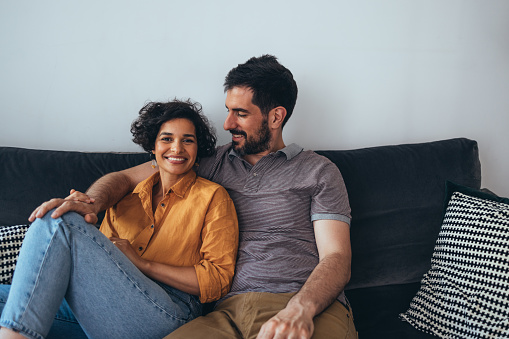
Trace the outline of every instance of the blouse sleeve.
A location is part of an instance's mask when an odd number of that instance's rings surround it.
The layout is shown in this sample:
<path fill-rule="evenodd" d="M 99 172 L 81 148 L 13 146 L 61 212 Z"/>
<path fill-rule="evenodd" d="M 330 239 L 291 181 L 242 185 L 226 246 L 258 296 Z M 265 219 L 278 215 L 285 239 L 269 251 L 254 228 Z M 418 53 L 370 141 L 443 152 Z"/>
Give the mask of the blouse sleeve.
<path fill-rule="evenodd" d="M 103 220 L 99 229 L 101 233 L 103 233 L 106 237 L 110 238 L 111 237 L 118 237 L 118 234 L 115 228 L 114 223 L 114 207 L 110 207 L 110 208 L 106 210 L 105 216 Z"/>
<path fill-rule="evenodd" d="M 197 274 L 200 290 L 200 301 L 203 303 L 211 302 L 219 299 L 228 293 L 232 283 L 238 248 L 238 238 L 239 234 L 237 216 L 233 202 L 224 188 L 222 186 L 216 193 L 208 209 L 205 220 L 205 224 L 202 230 L 202 244 L 200 252 L 202 258 L 199 263 L 194 266 Z"/>

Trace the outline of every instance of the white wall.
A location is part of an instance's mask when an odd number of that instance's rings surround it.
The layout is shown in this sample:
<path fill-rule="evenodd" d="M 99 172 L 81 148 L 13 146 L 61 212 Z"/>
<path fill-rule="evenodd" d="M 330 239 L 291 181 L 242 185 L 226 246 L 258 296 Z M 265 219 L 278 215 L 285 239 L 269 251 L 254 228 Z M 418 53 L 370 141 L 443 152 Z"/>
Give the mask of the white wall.
<path fill-rule="evenodd" d="M 0 1 L 0 145 L 44 149 L 96 151 L 140 151 L 131 141 L 130 124 L 145 101 L 190 97 L 200 102 L 217 128 L 220 142 L 225 144 L 230 138 L 221 128 L 225 114 L 222 82 L 228 70 L 251 57 L 267 53 L 275 54 L 294 73 L 300 92 L 295 114 L 285 129 L 285 142 L 296 142 L 310 149 L 347 149 L 390 144 L 421 142 L 466 136 L 479 142 L 483 174 L 483 185 L 504 196 L 509 196 L 509 132 L 509 1 L 479 0 L 379 0 L 250 1 L 128 1 L 124 0 L 46 1 Z"/>

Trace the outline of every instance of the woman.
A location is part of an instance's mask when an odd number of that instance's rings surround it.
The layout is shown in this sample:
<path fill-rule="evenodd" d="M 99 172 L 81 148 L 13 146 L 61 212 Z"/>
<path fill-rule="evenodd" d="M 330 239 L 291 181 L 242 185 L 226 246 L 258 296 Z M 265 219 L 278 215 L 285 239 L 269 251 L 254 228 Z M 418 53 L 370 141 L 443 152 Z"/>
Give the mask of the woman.
<path fill-rule="evenodd" d="M 197 176 L 193 169 L 198 159 L 213 154 L 216 140 L 198 104 L 176 100 L 168 103 L 150 103 L 140 110 L 140 116 L 132 124 L 133 141 L 152 154 L 159 170 L 139 185 L 118 203 L 107 211 L 99 231 L 76 213 L 69 213 L 57 219 L 47 216 L 34 222 L 27 232 L 18 260 L 9 295 L 0 320 L 0 336 L 43 338 L 48 334 L 55 314 L 60 305 L 59 315 L 69 313 L 69 307 L 88 337 L 97 338 L 161 338 L 185 323 L 201 314 L 201 302 L 211 302 L 225 295 L 230 287 L 233 276 L 238 240 L 238 226 L 234 206 L 225 189 L 218 185 Z"/>

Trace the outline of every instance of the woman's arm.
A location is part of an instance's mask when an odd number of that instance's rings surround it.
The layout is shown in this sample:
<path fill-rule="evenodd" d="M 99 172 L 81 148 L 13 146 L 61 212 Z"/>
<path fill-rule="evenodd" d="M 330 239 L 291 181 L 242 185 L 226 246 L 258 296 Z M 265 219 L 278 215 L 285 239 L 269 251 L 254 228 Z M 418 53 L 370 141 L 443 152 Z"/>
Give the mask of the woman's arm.
<path fill-rule="evenodd" d="M 139 256 L 131 245 L 128 240 L 114 237 L 110 237 L 110 239 L 133 263 L 141 272 L 151 278 L 190 294 L 200 296 L 200 289 L 195 269 L 193 266 L 183 267 L 178 267 L 146 260 Z"/>
<path fill-rule="evenodd" d="M 200 285 L 200 302 L 205 303 L 215 301 L 226 295 L 230 290 L 233 279 L 237 255 L 239 233 L 237 215 L 233 202 L 224 188 L 220 188 L 209 207 L 206 218 L 205 225 L 202 231 L 202 237 L 203 241 L 200 251 L 202 254 L 202 259 L 199 263 L 195 265 L 196 274 Z"/>
<path fill-rule="evenodd" d="M 138 269 L 151 278 L 190 294 L 199 296 L 201 302 L 205 303 L 217 300 L 226 294 L 231 286 L 235 267 L 238 244 L 238 223 L 235 208 L 225 189 L 221 188 L 207 206 L 208 208 L 203 227 L 199 235 L 203 241 L 200 250 L 201 260 L 193 266 L 179 267 L 147 260 L 139 256 L 135 249 L 127 239 L 120 239 L 103 223 L 101 230 L 133 263 Z M 108 214 L 104 220 L 108 220 Z"/>
<path fill-rule="evenodd" d="M 149 162 L 124 170 L 107 174 L 93 183 L 84 196 L 83 193 L 71 191 L 71 195 L 64 199 L 53 199 L 43 203 L 33 211 L 28 220 L 32 222 L 37 218 L 41 218 L 49 211 L 56 208 L 52 215 L 53 218 L 57 218 L 69 211 L 74 211 L 84 216 L 86 221 L 90 223 L 96 223 L 98 213 L 114 205 L 128 193 L 134 189 L 138 183 L 152 175 L 157 170 L 152 168 Z"/>
<path fill-rule="evenodd" d="M 201 237 L 200 260 L 192 266 L 182 267 L 177 267 L 160 263 L 148 261 L 140 257 L 136 251 L 128 241 L 115 238 L 111 239 L 144 274 L 156 280 L 191 294 L 198 295 L 202 303 L 211 302 L 219 299 L 229 291 L 233 278 L 238 246 L 238 224 L 236 212 L 233 203 L 225 189 L 221 187 L 214 194 L 213 198 L 206 206 L 207 210 L 200 233 L 195 236 Z"/>

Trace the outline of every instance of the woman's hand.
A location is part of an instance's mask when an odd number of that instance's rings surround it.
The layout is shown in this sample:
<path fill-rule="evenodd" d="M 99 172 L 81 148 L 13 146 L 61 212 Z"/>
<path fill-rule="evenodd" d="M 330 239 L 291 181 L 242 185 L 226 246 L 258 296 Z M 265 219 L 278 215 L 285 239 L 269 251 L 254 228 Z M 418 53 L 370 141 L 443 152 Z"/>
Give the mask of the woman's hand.
<path fill-rule="evenodd" d="M 137 253 L 135 249 L 133 248 L 128 240 L 115 237 L 109 237 L 110 241 L 119 249 L 120 249 L 125 256 L 139 269 L 142 270 L 141 267 L 145 260 L 140 257 Z"/>
<path fill-rule="evenodd" d="M 69 196 L 65 199 L 55 198 L 45 202 L 36 208 L 31 214 L 28 220 L 32 223 L 37 218 L 41 218 L 48 212 L 53 209 L 55 209 L 51 216 L 53 218 L 57 218 L 69 211 L 73 211 L 78 213 L 83 216 L 86 222 L 93 224 L 97 223 L 98 219 L 97 215 L 98 211 L 94 204 L 95 200 L 84 193 L 71 189 Z"/>
<path fill-rule="evenodd" d="M 144 274 L 153 279 L 161 282 L 190 294 L 200 296 L 200 289 L 198 280 L 194 266 L 172 266 L 147 260 L 139 256 L 135 248 L 133 248 L 128 240 L 115 237 L 109 237 L 111 242 Z"/>

